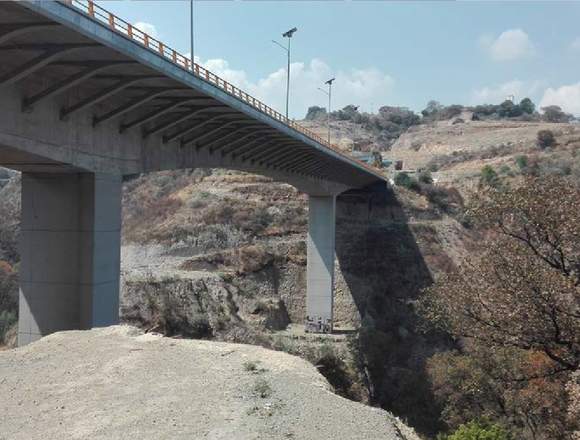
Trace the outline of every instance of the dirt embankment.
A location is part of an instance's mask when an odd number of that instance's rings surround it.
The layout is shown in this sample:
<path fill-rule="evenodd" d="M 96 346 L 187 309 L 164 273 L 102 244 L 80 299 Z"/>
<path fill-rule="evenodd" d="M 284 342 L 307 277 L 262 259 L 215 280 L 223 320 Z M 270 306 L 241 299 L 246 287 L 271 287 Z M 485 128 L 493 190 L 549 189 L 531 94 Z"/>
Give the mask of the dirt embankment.
<path fill-rule="evenodd" d="M 416 436 L 389 413 L 344 399 L 332 393 L 329 385 L 313 366 L 297 357 L 252 346 L 193 340 L 179 340 L 143 333 L 132 327 L 118 326 L 104 329 L 57 333 L 25 347 L 0 353 L 0 439 L 12 440 L 89 439 L 145 439 L 304 440 L 325 438 L 339 440 L 419 440 Z"/>

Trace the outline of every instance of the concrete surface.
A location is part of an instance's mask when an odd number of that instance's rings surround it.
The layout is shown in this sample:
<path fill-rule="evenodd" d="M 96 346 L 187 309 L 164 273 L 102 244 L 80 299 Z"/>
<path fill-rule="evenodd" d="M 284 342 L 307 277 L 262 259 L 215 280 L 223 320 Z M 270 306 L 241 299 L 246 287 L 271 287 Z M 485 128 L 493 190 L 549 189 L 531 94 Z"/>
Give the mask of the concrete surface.
<path fill-rule="evenodd" d="M 118 322 L 119 296 L 121 208 L 121 180 L 119 176 L 87 174 L 34 174 L 24 173 L 22 177 L 22 212 L 20 246 L 21 250 L 19 321 L 18 339 L 21 346 L 55 331 L 107 326 Z"/>
<path fill-rule="evenodd" d="M 309 213 L 307 247 L 307 329 L 312 331 L 325 332 L 332 331 L 333 313 L 334 274 L 335 248 L 336 196 L 318 197 L 310 195 L 309 200 Z M 327 327 L 320 329 L 320 325 Z"/>
<path fill-rule="evenodd" d="M 163 439 L 286 440 L 291 439 L 374 440 L 417 439 L 412 432 L 387 412 L 344 399 L 332 393 L 328 384 L 315 368 L 300 358 L 254 346 L 195 340 L 177 340 L 143 333 L 131 327 L 116 326 L 103 329 L 57 333 L 21 348 L 0 352 L 0 440 L 101 439 Z"/>

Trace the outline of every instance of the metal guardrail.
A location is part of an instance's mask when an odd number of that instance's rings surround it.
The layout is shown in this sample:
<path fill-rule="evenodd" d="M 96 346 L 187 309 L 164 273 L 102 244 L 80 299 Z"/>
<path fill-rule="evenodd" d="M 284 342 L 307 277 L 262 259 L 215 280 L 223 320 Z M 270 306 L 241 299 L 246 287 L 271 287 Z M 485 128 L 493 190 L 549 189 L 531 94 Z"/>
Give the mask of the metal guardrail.
<path fill-rule="evenodd" d="M 375 174 L 380 173 L 380 171 L 346 154 L 337 147 L 310 130 L 297 123 L 250 95 L 191 60 L 157 39 L 153 37 L 98 5 L 92 0 L 58 0 L 64 4 L 70 6 L 91 18 L 107 26 L 112 30 L 125 36 L 154 52 L 205 81 L 218 87 L 231 95 L 250 105 L 262 113 L 305 135 L 342 156 L 355 162 L 359 165 Z"/>

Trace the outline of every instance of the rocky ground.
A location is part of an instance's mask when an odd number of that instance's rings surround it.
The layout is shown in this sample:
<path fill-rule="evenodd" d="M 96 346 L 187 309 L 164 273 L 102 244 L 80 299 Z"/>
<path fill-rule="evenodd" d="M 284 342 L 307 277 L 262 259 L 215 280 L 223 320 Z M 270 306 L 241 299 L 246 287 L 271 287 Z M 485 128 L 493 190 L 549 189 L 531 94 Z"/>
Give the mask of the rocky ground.
<path fill-rule="evenodd" d="M 331 387 L 315 367 L 300 358 L 254 346 L 230 344 L 208 341 L 175 339 L 144 333 L 132 327 L 118 326 L 99 330 L 56 333 L 26 347 L 0 352 L 0 440 L 65 439 L 143 439 L 304 440 L 325 438 L 339 440 L 417 440 L 416 436 L 388 412 L 344 399 L 332 393 Z"/>

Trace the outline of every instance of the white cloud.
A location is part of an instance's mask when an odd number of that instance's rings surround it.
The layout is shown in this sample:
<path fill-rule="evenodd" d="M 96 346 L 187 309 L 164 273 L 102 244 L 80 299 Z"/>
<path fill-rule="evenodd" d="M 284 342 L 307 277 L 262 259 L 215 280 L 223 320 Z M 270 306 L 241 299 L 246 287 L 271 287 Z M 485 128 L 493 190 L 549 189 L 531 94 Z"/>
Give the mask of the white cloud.
<path fill-rule="evenodd" d="M 158 38 L 159 36 L 158 32 L 155 26 L 155 25 L 145 22 L 137 22 L 133 24 L 134 27 L 142 31 L 150 36 L 154 38 Z"/>
<path fill-rule="evenodd" d="M 526 97 L 533 97 L 538 94 L 541 86 L 541 81 L 521 81 L 516 79 L 505 83 L 488 86 L 474 90 L 472 94 L 471 100 L 473 104 L 498 104 L 504 101 L 509 95 L 514 95 L 516 100 L 520 100 Z"/>
<path fill-rule="evenodd" d="M 503 32 L 496 38 L 488 35 L 480 37 L 480 43 L 485 50 L 489 53 L 493 60 L 498 61 L 511 61 L 529 57 L 535 54 L 535 48 L 527 33 L 520 29 L 511 29 Z"/>
<path fill-rule="evenodd" d="M 575 51 L 580 51 L 580 37 L 576 37 L 578 38 L 574 39 L 570 45 L 570 49 L 574 50 Z"/>
<path fill-rule="evenodd" d="M 314 105 L 328 107 L 327 96 L 316 88 L 321 87 L 325 88 L 324 83 L 328 78 L 335 77 L 332 96 L 332 108 L 336 110 L 350 104 L 359 105 L 368 109 L 372 103 L 387 102 L 394 83 L 393 78 L 377 69 L 372 68 L 333 72 L 327 64 L 318 59 L 313 59 L 310 63 L 296 62 L 291 64 L 290 105 L 290 116 L 299 119 L 305 116 L 308 107 Z M 255 81 L 250 79 L 245 71 L 232 68 L 226 60 L 220 59 L 211 59 L 200 63 L 204 67 L 279 111 L 283 112 L 285 108 L 286 90 L 286 69 L 282 68 L 276 70 Z M 196 63 L 200 61 L 196 56 Z"/>
<path fill-rule="evenodd" d="M 565 85 L 558 88 L 550 88 L 546 89 L 540 102 L 540 107 L 544 107 L 550 105 L 558 105 L 566 112 L 579 116 L 580 114 L 580 81 L 577 84 Z"/>

